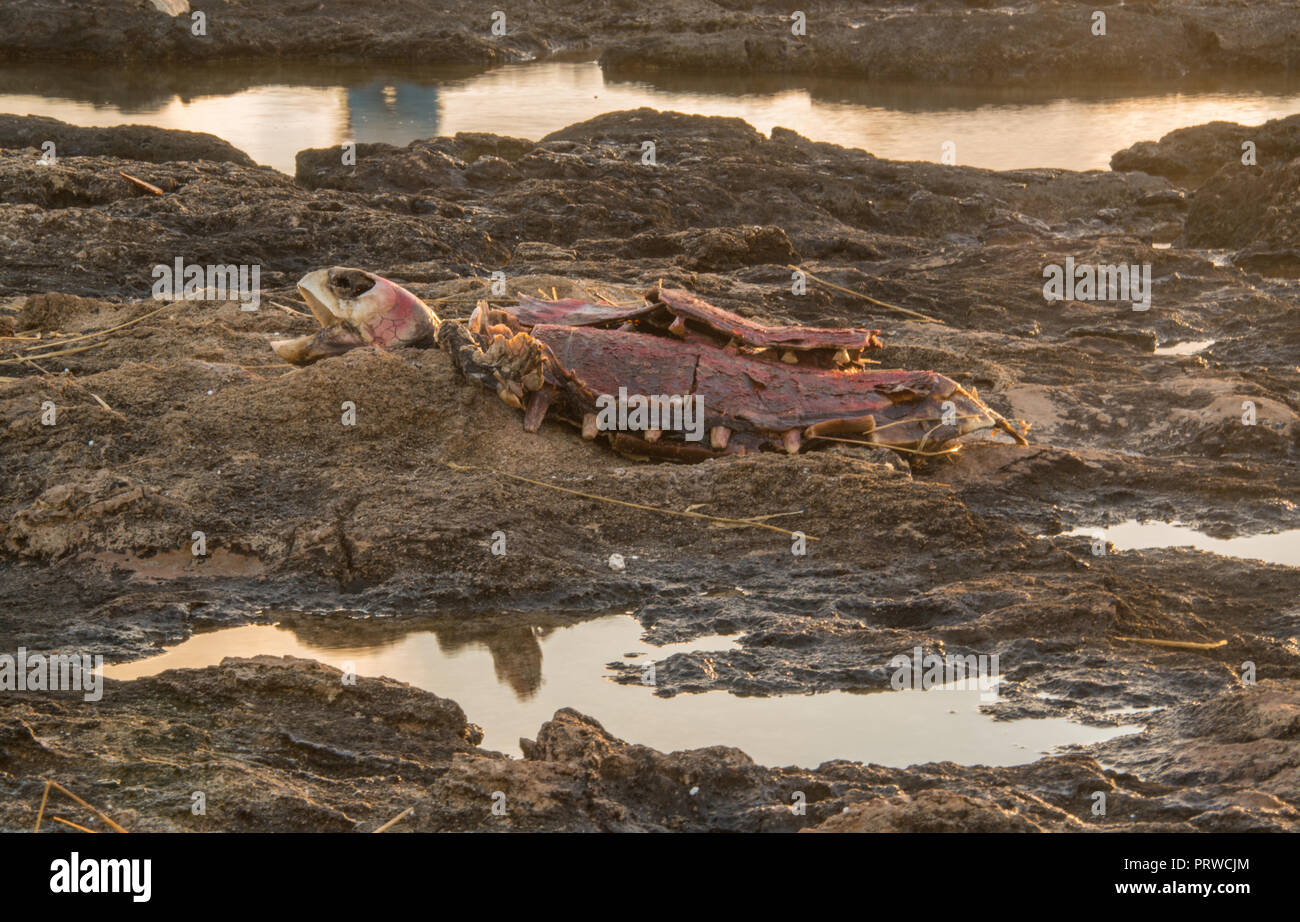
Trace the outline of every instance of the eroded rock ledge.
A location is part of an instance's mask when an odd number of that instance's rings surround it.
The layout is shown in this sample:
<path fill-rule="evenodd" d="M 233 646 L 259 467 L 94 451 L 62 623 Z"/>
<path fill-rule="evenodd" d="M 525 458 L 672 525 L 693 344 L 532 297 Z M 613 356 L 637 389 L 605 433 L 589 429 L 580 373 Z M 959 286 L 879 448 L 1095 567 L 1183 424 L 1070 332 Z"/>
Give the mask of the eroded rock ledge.
<path fill-rule="evenodd" d="M 152 678 L 108 683 L 102 701 L 90 705 L 72 697 L 5 696 L 0 707 L 0 830 L 32 828 L 45 778 L 59 780 L 132 831 L 370 831 L 412 806 L 399 831 L 943 831 L 1294 831 L 1300 827 L 1300 683 L 1267 682 L 1171 711 L 1142 736 L 1119 739 L 1086 753 L 1051 757 L 1017 768 L 987 768 L 938 763 L 901 769 L 833 761 L 814 769 L 760 767 L 740 750 L 719 746 L 668 754 L 616 739 L 591 718 L 569 709 L 558 711 L 524 747 L 525 759 L 512 759 L 476 747 L 481 735 L 455 703 L 387 679 L 363 678 L 344 686 L 339 670 L 306 660 L 262 657 L 227 660 L 215 668 L 169 671 Z M 1090 813 L 1097 790 L 1107 793 L 1107 817 Z M 505 793 L 506 815 L 492 815 L 493 793 Z M 206 794 L 206 815 L 190 811 L 196 790 Z M 797 791 L 807 799 L 803 816 L 791 810 Z M 1101 767 L 1112 762 L 1131 773 Z"/>
<path fill-rule="evenodd" d="M 226 0 L 204 2 L 205 35 L 194 35 L 191 15 L 168 16 L 146 0 L 26 0 L 0 6 L 0 60 L 98 60 L 110 63 L 299 60 L 364 63 L 421 61 L 480 65 L 524 61 L 578 48 L 603 49 L 603 63 L 615 70 L 701 71 L 748 74 L 850 75 L 884 82 L 1034 84 L 1143 78 L 1177 80 L 1223 74 L 1286 74 L 1300 65 L 1297 38 L 1300 8 L 1294 0 L 1248 5 L 1221 0 L 1174 3 L 1081 4 L 1067 0 L 1016 0 L 996 4 L 979 0 L 931 0 L 923 4 L 884 0 L 865 5 L 839 0 L 808 9 L 805 34 L 793 34 L 790 5 L 770 0 L 728 0 L 651 4 L 622 0 L 607 4 L 547 0 L 512 6 L 495 0 L 391 0 L 380 5 L 339 1 L 266 0 L 252 5 Z M 1093 12 L 1106 13 L 1106 35 L 1093 35 Z M 492 34 L 494 12 L 506 12 L 505 34 Z"/>

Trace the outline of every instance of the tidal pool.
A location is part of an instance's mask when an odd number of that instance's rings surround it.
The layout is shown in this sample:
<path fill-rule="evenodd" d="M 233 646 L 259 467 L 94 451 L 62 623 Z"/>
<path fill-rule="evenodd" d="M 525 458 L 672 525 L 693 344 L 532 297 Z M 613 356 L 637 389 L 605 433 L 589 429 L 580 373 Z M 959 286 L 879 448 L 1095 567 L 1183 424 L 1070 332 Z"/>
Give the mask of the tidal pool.
<path fill-rule="evenodd" d="M 1256 560 L 1289 566 L 1300 566 L 1300 529 L 1227 538 L 1215 538 L 1184 524 L 1153 521 L 1129 520 L 1116 525 L 1083 527 L 1064 533 L 1065 536 L 1091 536 L 1102 535 L 1120 551 L 1157 548 L 1190 547 L 1226 556 Z"/>
<path fill-rule="evenodd" d="M 1200 353 L 1215 343 L 1214 339 L 1186 341 L 1172 343 L 1156 347 L 1154 351 L 1156 355 L 1179 356 L 1190 356 Z"/>
<path fill-rule="evenodd" d="M 363 676 L 387 676 L 453 699 L 486 734 L 482 746 L 518 756 L 520 737 L 532 738 L 557 709 L 570 706 L 597 719 L 614 735 L 667 752 L 722 744 L 739 747 L 761 764 L 813 767 L 836 758 L 895 766 L 947 760 L 965 764 L 1011 765 L 1033 761 L 1060 745 L 1098 742 L 1138 728 L 1089 727 L 1061 718 L 996 721 L 982 712 L 980 690 L 883 691 L 864 694 L 842 692 L 772 697 L 743 697 L 721 691 L 660 697 L 649 686 L 616 684 L 607 665 L 614 661 L 648 664 L 674 653 L 692 650 L 723 651 L 735 647 L 734 637 L 703 637 L 687 643 L 657 646 L 644 642 L 640 625 L 628 615 L 610 615 L 564 626 L 539 627 L 521 615 L 518 624 L 476 631 L 472 624 L 410 632 L 354 644 L 305 640 L 282 626 L 253 625 L 200 634 L 153 658 L 104 668 L 106 677 L 128 680 L 169 669 L 214 666 L 227 656 L 290 655 L 315 659 Z"/>
<path fill-rule="evenodd" d="M 1262 82 L 1204 89 L 1074 86 L 1021 89 L 881 85 L 853 79 L 794 80 L 781 78 L 692 75 L 610 76 L 594 60 L 550 60 L 475 72 L 437 68 L 375 69 L 273 66 L 137 71 L 19 66 L 0 67 L 0 112 L 42 115 L 89 127 L 131 123 L 215 133 L 260 162 L 292 174 L 297 151 L 351 141 L 405 144 L 415 139 L 475 130 L 532 139 L 605 112 L 642 107 L 742 118 L 764 133 L 782 125 L 810 138 L 862 149 L 887 159 L 939 161 L 949 141 L 958 164 L 997 169 L 1033 168 L 1108 169 L 1111 154 L 1139 140 L 1157 139 L 1172 129 L 1222 119 L 1253 124 L 1300 111 L 1300 87 Z"/>

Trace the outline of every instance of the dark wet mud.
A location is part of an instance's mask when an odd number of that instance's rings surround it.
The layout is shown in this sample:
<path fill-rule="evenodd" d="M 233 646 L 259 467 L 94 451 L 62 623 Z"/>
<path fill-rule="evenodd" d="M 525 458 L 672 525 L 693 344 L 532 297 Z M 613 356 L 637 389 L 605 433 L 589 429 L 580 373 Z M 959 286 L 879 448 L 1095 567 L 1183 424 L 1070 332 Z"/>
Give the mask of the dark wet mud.
<path fill-rule="evenodd" d="M 538 0 L 513 7 L 490 0 L 394 0 L 381 4 L 271 0 L 255 4 L 216 0 L 203 3 L 198 22 L 182 0 L 159 1 L 180 12 L 169 16 L 145 0 L 88 0 L 74 5 L 52 0 L 26 0 L 0 7 L 0 60 L 91 60 L 144 67 L 161 62 L 309 60 L 348 63 L 431 61 L 484 66 L 594 49 L 611 69 L 730 73 L 770 78 L 784 74 L 867 77 L 875 81 L 1032 85 L 1062 80 L 1186 79 L 1222 73 L 1287 74 L 1300 66 L 1297 38 L 1300 7 L 1292 0 L 1245 5 L 1224 0 L 1086 5 L 1065 0 L 995 3 L 978 0 L 936 0 L 922 4 L 893 0 L 819 3 L 798 20 L 788 5 L 771 1 L 585 4 L 571 0 Z"/>
<path fill-rule="evenodd" d="M 1061 532 L 1137 519 L 1183 522 L 1220 537 L 1295 529 L 1300 498 L 1300 300 L 1286 245 L 1296 238 L 1294 164 L 1262 143 L 1254 167 L 1232 152 L 1188 172 L 990 171 L 883 160 L 779 130 L 763 137 L 742 122 L 640 110 L 600 116 L 537 142 L 479 134 L 358 148 L 357 166 L 341 166 L 337 150 L 303 151 L 295 178 L 211 154 L 216 139 L 169 137 L 170 160 L 121 160 L 112 129 L 81 138 L 79 153 L 42 166 L 20 120 L 4 123 L 0 167 L 0 417 L 6 476 L 0 489 L 0 649 L 65 647 L 133 660 L 202 630 L 269 619 L 271 609 L 365 612 L 382 619 L 509 617 L 509 612 L 633 612 L 651 644 L 739 634 L 733 649 L 672 654 L 655 663 L 658 695 L 888 689 L 891 658 L 911 651 L 1000 656 L 1004 678 L 996 717 L 1062 717 L 1114 727 L 1117 709 L 1140 709 L 1146 732 L 1008 769 L 932 764 L 905 769 L 832 762 L 815 770 L 762 768 L 734 749 L 664 754 L 612 738 L 587 718 L 563 711 L 513 761 L 482 749 L 458 706 L 421 690 L 366 677 L 347 687 L 327 667 L 300 662 L 238 662 L 109 685 L 97 705 L 59 696 L 0 698 L 2 826 L 33 821 L 43 772 L 92 788 L 130 769 L 103 801 L 135 828 L 368 829 L 418 802 L 411 829 L 490 828 L 492 791 L 509 791 L 509 828 L 836 829 L 1295 829 L 1300 568 L 1179 548 L 1119 551 Z M 636 464 L 549 422 L 532 437 L 496 395 L 465 386 L 441 351 L 360 349 L 301 370 L 281 366 L 268 342 L 316 329 L 292 286 L 305 271 L 335 264 L 364 266 L 406 285 L 447 317 L 465 316 L 502 270 L 509 291 L 626 299 L 661 280 L 764 322 L 884 328 L 883 367 L 930 368 L 971 387 L 996 411 L 1032 423 L 1029 446 L 975 440 L 954 456 L 912 459 L 849 446 L 791 457 L 769 453 L 682 466 Z M 261 266 L 262 303 L 152 300 L 152 268 L 176 260 Z M 1044 301 L 1044 268 L 1075 262 L 1150 266 L 1150 309 L 1120 301 Z M 801 556 L 787 533 L 673 516 L 687 510 L 727 519 L 755 518 L 810 538 Z M 1254 231 L 1206 244 L 1195 229 L 1218 214 Z M 196 788 L 229 798 L 199 826 L 186 807 Z M 820 283 L 819 279 L 942 321 L 926 324 Z M 1192 356 L 1157 355 L 1157 343 L 1214 340 Z M 1235 128 L 1244 139 L 1287 134 L 1277 125 Z M 806 294 L 792 294 L 791 264 L 811 273 Z M 1125 638 L 1217 645 L 1206 649 L 1156 647 Z M 1106 817 L 1090 812 L 1096 790 L 1110 791 Z M 1239 185 L 1230 199 L 1216 194 L 1214 176 Z M 788 809 L 796 789 L 810 801 L 805 816 Z M 655 141 L 656 164 L 642 163 L 643 140 Z M 641 661 L 617 678 L 637 683 Z"/>
<path fill-rule="evenodd" d="M 93 795 L 98 807 L 130 831 L 372 831 L 414 806 L 395 828 L 406 831 L 791 831 L 952 832 L 1107 831 L 1283 831 L 1296 824 L 1294 765 L 1295 682 L 1269 681 L 1164 713 L 1138 742 L 1112 741 L 1093 753 L 1061 756 L 1009 768 L 964 767 L 944 762 L 903 769 L 830 761 L 813 770 L 762 767 L 739 750 L 719 746 L 667 754 L 621 741 L 575 710 L 560 710 L 523 744 L 524 759 L 510 759 L 477 746 L 481 735 L 456 703 L 387 679 L 362 678 L 345 687 L 339 670 L 305 660 L 263 657 L 110 685 L 96 712 L 50 697 L 32 698 L 6 709 L 0 763 L 6 796 L 0 800 L 0 827 L 31 828 L 46 776 Z M 193 811 L 194 793 L 204 794 L 204 813 Z M 1100 794 L 1106 799 L 1106 816 L 1093 815 Z"/>

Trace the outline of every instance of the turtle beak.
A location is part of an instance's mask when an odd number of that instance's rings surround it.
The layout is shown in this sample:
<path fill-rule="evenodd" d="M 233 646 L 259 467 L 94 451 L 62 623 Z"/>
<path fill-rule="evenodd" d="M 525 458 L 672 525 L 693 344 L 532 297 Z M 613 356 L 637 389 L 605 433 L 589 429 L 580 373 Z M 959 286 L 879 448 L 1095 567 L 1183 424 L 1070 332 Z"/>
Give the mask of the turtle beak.
<path fill-rule="evenodd" d="M 433 345 L 440 321 L 436 314 L 418 298 L 397 284 L 364 270 L 346 267 L 334 267 L 307 273 L 296 286 L 313 315 L 324 328 L 319 334 L 271 343 L 276 352 L 293 364 L 307 364 L 329 355 L 335 355 L 360 345 L 372 344 L 384 348 Z"/>
<path fill-rule="evenodd" d="M 290 364 L 304 366 L 327 357 L 340 355 L 352 349 L 367 344 L 350 324 L 338 323 L 323 329 L 316 333 L 292 339 L 272 341 L 270 345 L 274 351 Z"/>
<path fill-rule="evenodd" d="M 307 274 L 297 284 L 298 291 L 311 310 L 313 315 L 322 326 L 329 326 L 343 319 L 335 312 L 338 306 L 337 297 L 329 288 L 329 277 L 330 269 L 320 269 Z"/>

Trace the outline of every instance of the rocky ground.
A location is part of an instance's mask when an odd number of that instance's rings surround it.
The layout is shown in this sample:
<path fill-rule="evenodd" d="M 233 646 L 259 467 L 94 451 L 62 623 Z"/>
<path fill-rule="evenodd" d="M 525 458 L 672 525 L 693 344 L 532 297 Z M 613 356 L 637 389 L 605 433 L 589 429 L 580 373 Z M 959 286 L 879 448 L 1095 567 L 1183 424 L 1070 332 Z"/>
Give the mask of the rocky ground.
<path fill-rule="evenodd" d="M 1169 712 L 1147 730 L 1160 747 L 1110 744 L 1095 754 L 1064 756 L 997 770 L 938 763 L 903 770 L 832 761 L 812 770 L 761 767 L 736 748 L 718 747 L 666 754 L 614 738 L 593 719 L 562 709 L 524 745 L 524 759 L 509 759 L 476 746 L 481 734 L 455 703 L 389 680 L 363 678 L 346 687 L 338 671 L 311 661 L 258 657 L 111 685 L 94 713 L 74 702 L 39 696 L 9 707 L 0 725 L 0 829 L 28 829 L 35 824 L 46 776 L 67 784 L 129 831 L 371 831 L 414 807 L 394 828 L 403 831 L 696 831 L 780 832 L 1279 831 L 1296 828 L 1297 682 L 1270 681 Z M 71 814 L 81 819 L 78 808 L 54 794 L 45 817 Z M 1098 792 L 1106 794 L 1107 816 L 1092 814 Z M 194 811 L 196 793 L 203 794 L 203 813 Z"/>
<path fill-rule="evenodd" d="M 1100 4 L 1075 0 L 925 0 L 879 0 L 865 4 L 840 0 L 792 5 L 771 0 L 691 0 L 654 4 L 622 0 L 599 5 L 569 0 L 534 0 L 512 7 L 497 0 L 392 0 L 378 5 L 339 0 L 156 0 L 21 0 L 0 7 L 0 61 L 35 60 L 126 62 L 152 66 L 159 62 L 307 60 L 341 63 L 389 61 L 484 65 L 526 60 L 580 49 L 599 49 L 609 68 L 714 73 L 836 75 L 942 83 L 1035 84 L 1063 80 L 1184 79 L 1229 73 L 1284 74 L 1300 68 L 1300 6 L 1293 0 L 1248 5 L 1229 0 Z M 792 20 L 793 6 L 807 15 L 801 25 Z M 493 15 L 506 14 L 495 34 Z M 187 9 L 204 13 L 201 25 Z M 1093 16 L 1105 13 L 1104 29 Z"/>
<path fill-rule="evenodd" d="M 492 828 L 490 793 L 502 789 L 513 806 L 502 828 L 946 829 L 1084 828 L 1296 829 L 1299 569 L 1178 549 L 1094 555 L 1088 539 L 1059 532 L 1138 516 L 1187 522 L 1224 536 L 1295 528 L 1300 490 L 1300 298 L 1294 278 L 1296 122 L 1205 127 L 1205 145 L 1179 134 L 1117 155 L 1115 172 L 995 171 L 886 161 L 776 129 L 769 139 L 741 122 L 641 110 L 608 114 L 536 142 L 481 134 L 359 148 L 356 168 L 339 165 L 336 150 L 302 152 L 296 178 L 252 165 L 212 137 L 159 131 L 147 157 L 122 158 L 123 129 L 79 131 L 14 118 L 0 121 L 0 411 L 7 476 L 0 486 L 0 649 L 63 647 L 134 659 L 203 629 L 267 618 L 268 609 L 366 611 L 399 624 L 418 615 L 463 620 L 503 611 L 633 612 L 654 642 L 741 633 L 736 650 L 672 655 L 657 664 L 659 694 L 887 689 L 890 658 L 911 649 L 999 655 L 1008 679 L 995 713 L 1116 723 L 1115 708 L 1156 707 L 1144 734 L 1008 770 L 930 764 L 901 770 L 833 762 L 814 771 L 763 768 L 727 748 L 665 755 L 613 739 L 585 716 L 561 711 L 515 761 L 482 750 L 456 704 L 383 680 L 345 687 L 328 668 L 303 662 L 243 661 L 110 685 L 100 704 L 33 695 L 0 697 L 0 826 L 32 822 L 44 776 L 71 782 L 130 828 L 368 829 L 415 805 L 406 828 Z M 765 321 L 884 327 L 886 367 L 929 367 L 976 387 L 994 409 L 1032 423 L 1029 447 L 978 441 L 953 457 L 912 460 L 856 450 L 730 458 L 687 467 L 633 464 L 553 423 L 525 437 L 516 411 L 457 380 L 441 352 L 360 349 L 302 370 L 280 366 L 268 341 L 315 328 L 292 287 L 304 271 L 335 264 L 361 265 L 406 284 L 447 316 L 464 316 L 499 269 L 513 291 L 629 297 L 660 279 Z M 1150 311 L 1110 302 L 1043 301 L 1043 265 L 1077 262 L 1150 264 L 1155 287 Z M 230 303 L 151 300 L 152 268 L 186 262 L 259 264 L 266 296 L 256 313 Z M 817 539 L 795 557 L 788 537 L 580 498 L 505 474 L 610 498 L 731 518 L 768 515 Z M 925 324 L 816 282 L 795 296 L 788 267 L 942 321 Z M 1117 637 L 1228 643 L 1207 651 L 1153 648 Z M 1195 356 L 1156 355 L 1156 343 L 1211 339 Z M 64 153 L 52 167 L 29 144 L 51 135 Z M 187 812 L 192 790 L 210 792 L 206 819 Z M 1240 139 L 1259 139 L 1256 165 L 1240 163 Z M 1097 789 L 1112 792 L 1106 819 L 1089 812 Z M 192 532 L 205 532 L 208 557 L 190 555 Z M 797 789 L 811 804 L 802 818 L 786 806 Z M 506 556 L 489 552 L 494 531 L 508 534 Z M 341 425 L 342 402 L 356 403 L 357 425 Z M 645 139 L 656 141 L 657 165 L 640 162 Z M 118 174 L 124 172 L 161 188 L 155 196 Z M 41 425 L 46 400 L 58 408 L 55 426 Z"/>

